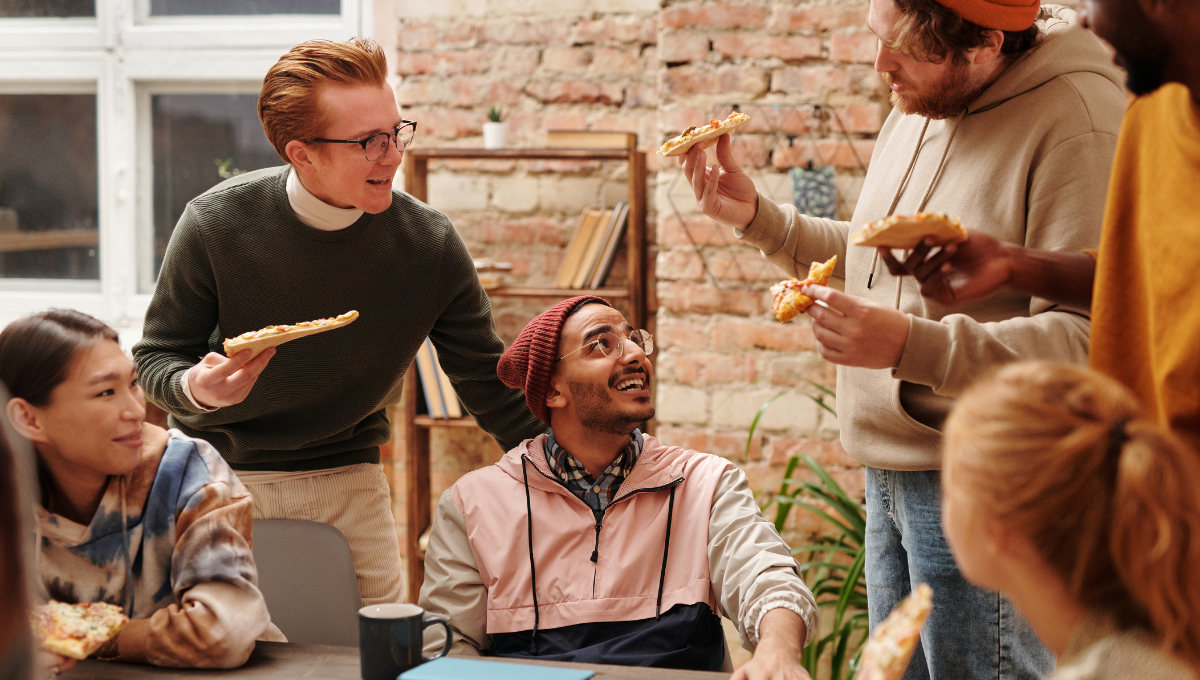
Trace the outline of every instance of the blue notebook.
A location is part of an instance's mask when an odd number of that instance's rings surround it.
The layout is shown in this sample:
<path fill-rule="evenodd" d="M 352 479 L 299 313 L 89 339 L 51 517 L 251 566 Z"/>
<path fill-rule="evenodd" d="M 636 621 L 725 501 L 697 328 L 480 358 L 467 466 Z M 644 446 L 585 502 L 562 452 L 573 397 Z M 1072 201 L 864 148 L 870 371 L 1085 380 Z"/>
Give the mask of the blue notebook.
<path fill-rule="evenodd" d="M 593 671 L 583 669 L 565 668 L 529 664 L 444 657 L 423 664 L 400 675 L 398 680 L 478 680 L 483 677 L 492 680 L 584 680 L 595 675 Z"/>

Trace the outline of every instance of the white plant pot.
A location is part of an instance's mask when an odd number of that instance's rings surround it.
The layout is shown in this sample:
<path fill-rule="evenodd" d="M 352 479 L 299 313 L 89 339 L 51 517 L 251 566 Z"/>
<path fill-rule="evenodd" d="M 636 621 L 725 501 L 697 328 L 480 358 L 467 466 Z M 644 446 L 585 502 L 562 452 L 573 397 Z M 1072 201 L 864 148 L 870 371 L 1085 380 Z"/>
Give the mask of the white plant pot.
<path fill-rule="evenodd" d="M 483 129 L 484 145 L 485 149 L 503 149 L 506 145 L 506 124 L 502 122 L 484 122 Z"/>

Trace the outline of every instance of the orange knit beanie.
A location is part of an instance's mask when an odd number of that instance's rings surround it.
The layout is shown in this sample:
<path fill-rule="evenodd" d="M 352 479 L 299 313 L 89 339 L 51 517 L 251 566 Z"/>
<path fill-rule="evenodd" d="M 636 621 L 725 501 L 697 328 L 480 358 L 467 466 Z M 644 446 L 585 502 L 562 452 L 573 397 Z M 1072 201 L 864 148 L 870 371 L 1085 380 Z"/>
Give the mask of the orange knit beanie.
<path fill-rule="evenodd" d="M 1040 0 L 935 0 L 941 5 L 953 11 L 963 18 L 985 28 L 1006 31 L 1022 31 L 1032 26 L 1040 10 Z"/>

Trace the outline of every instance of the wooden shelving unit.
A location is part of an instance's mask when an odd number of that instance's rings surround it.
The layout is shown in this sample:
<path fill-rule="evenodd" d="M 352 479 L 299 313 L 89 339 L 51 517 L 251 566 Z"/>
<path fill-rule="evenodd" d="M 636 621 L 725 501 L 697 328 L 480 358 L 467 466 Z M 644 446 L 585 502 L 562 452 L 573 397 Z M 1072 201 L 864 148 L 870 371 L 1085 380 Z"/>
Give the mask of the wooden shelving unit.
<path fill-rule="evenodd" d="M 555 298 L 552 302 L 584 293 L 628 300 L 631 324 L 639 328 L 646 328 L 648 304 L 647 286 L 648 256 L 646 225 L 646 153 L 638 150 L 634 140 L 632 148 L 554 148 L 489 150 L 469 148 L 443 148 L 413 147 L 404 152 L 405 192 L 424 202 L 428 202 L 428 166 L 430 161 L 439 159 L 596 160 L 625 161 L 628 165 L 628 202 L 630 206 L 626 231 L 628 286 L 623 288 L 569 289 L 549 287 L 503 287 L 487 291 L 490 297 L 515 296 Z M 431 524 L 430 493 L 430 429 L 437 427 L 468 428 L 477 427 L 474 418 L 436 419 L 416 413 L 416 392 L 418 388 L 415 367 L 411 367 L 406 376 L 404 386 L 405 457 L 407 468 L 407 539 L 404 552 L 408 565 L 408 600 L 416 603 L 424 576 L 424 553 L 419 540 Z"/>
<path fill-rule="evenodd" d="M 14 231 L 0 232 L 0 252 L 20 252 L 56 249 L 74 247 L 93 247 L 98 245 L 98 229 L 79 229 L 73 230 L 26 231 Z"/>

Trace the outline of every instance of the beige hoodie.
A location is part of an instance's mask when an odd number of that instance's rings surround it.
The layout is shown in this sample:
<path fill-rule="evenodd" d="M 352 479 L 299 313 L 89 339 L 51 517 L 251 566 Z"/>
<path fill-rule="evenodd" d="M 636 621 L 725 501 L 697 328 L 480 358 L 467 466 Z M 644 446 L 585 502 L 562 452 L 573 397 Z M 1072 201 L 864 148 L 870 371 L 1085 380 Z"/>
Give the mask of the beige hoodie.
<path fill-rule="evenodd" d="M 1043 36 L 972 103 L 960 119 L 932 120 L 919 143 L 927 119 L 893 110 L 881 130 L 856 210 L 850 223 L 802 216 L 791 205 L 779 206 L 760 196 L 757 216 L 741 236 L 789 274 L 804 279 L 811 262 L 840 256 L 836 275 L 845 279 L 845 292 L 891 306 L 911 315 L 911 330 L 898 367 L 891 371 L 838 366 L 837 404 L 843 445 L 854 458 L 873 467 L 903 470 L 939 469 L 940 427 L 956 396 L 987 369 L 1017 359 L 1043 359 L 1087 363 L 1089 323 L 1088 315 L 1007 289 L 981 301 L 946 307 L 922 297 L 915 280 L 892 277 L 871 247 L 847 247 L 849 233 L 885 215 L 899 191 L 896 214 L 910 214 L 923 208 L 959 217 L 964 225 L 1009 242 L 1042 249 L 1075 251 L 1097 247 L 1112 158 L 1125 104 L 1122 77 L 1098 39 L 1078 25 L 1074 10 L 1046 5 L 1037 20 Z M 911 162 L 911 178 L 903 181 Z"/>

